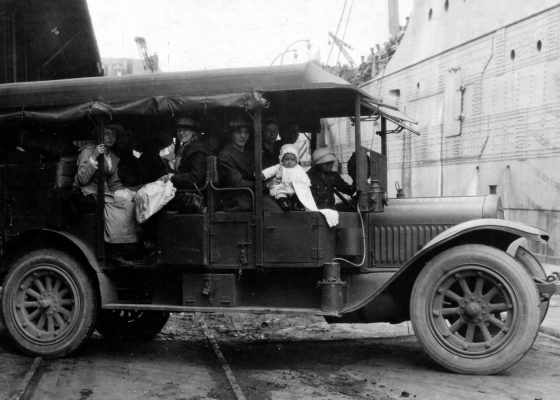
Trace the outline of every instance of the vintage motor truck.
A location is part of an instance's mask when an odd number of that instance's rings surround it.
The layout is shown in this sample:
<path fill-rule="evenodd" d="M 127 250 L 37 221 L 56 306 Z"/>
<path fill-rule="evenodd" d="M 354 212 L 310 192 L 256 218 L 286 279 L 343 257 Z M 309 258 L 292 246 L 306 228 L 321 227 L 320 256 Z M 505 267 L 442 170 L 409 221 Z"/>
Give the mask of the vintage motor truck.
<path fill-rule="evenodd" d="M 490 374 L 499 372 L 518 362 L 531 347 L 558 284 L 554 277 L 547 277 L 540 263 L 527 249 L 527 241 L 548 240 L 546 231 L 504 219 L 499 196 L 386 199 L 386 172 L 387 120 L 402 127 L 409 117 L 312 63 L 302 65 L 114 77 L 102 77 L 0 85 L 0 123 L 1 313 L 8 336 L 25 353 L 47 357 L 65 357 L 81 347 L 95 328 L 106 337 L 151 338 L 163 328 L 171 312 L 305 313 L 324 316 L 330 323 L 411 321 L 420 344 L 434 360 L 451 371 L 469 374 Z M 72 203 L 72 183 L 78 149 L 94 128 L 100 143 L 104 124 L 116 120 L 130 130 L 134 143 L 147 142 L 173 129 L 173 122 L 180 116 L 195 116 L 202 124 L 206 137 L 220 143 L 229 117 L 242 112 L 254 123 L 251 149 L 262 149 L 262 120 L 271 115 L 298 125 L 300 132 L 310 132 L 311 148 L 316 147 L 321 118 L 351 118 L 355 125 L 357 207 L 340 213 L 338 226 L 330 228 L 321 213 L 309 211 L 268 211 L 263 205 L 263 181 L 256 180 L 255 189 L 225 187 L 221 180 L 216 156 L 209 156 L 206 184 L 201 189 L 206 203 L 202 213 L 182 213 L 163 209 L 156 220 L 157 246 L 152 261 L 124 266 L 109 262 L 103 241 L 104 221 L 103 202 L 99 200 L 96 213 L 79 214 Z M 362 146 L 360 123 L 365 118 L 381 118 L 381 148 L 375 151 Z M 221 206 L 223 195 L 239 191 L 251 194 L 252 211 L 225 212 Z M 259 176 L 262 169 L 261 151 L 254 151 L 255 175 Z"/>

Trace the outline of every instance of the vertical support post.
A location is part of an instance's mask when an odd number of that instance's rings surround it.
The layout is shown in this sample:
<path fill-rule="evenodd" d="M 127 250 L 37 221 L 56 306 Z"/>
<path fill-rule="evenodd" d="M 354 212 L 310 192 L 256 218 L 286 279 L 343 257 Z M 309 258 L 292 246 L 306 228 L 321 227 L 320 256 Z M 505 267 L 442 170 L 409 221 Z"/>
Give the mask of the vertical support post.
<path fill-rule="evenodd" d="M 255 213 L 255 258 L 257 266 L 263 266 L 263 258 L 263 207 L 262 194 L 263 182 L 260 178 L 262 171 L 262 108 L 256 108 L 254 123 L 254 147 L 255 151 L 254 155 L 255 173 L 255 208 L 253 212 Z"/>
<path fill-rule="evenodd" d="M 381 128 L 380 132 L 381 140 L 381 154 L 385 156 L 387 156 L 387 121 L 385 117 L 381 115 Z"/>
<path fill-rule="evenodd" d="M 12 82 L 18 82 L 17 61 L 18 53 L 16 33 L 16 18 L 13 14 L 11 21 L 11 34 L 10 41 L 11 39 L 12 59 Z"/>
<path fill-rule="evenodd" d="M 104 195 L 105 191 L 104 188 L 105 184 L 104 165 L 104 156 L 98 157 L 97 184 L 96 222 L 96 255 L 99 260 L 105 260 L 104 230 L 105 230 L 105 216 L 104 212 L 105 200 Z M 104 122 L 102 117 L 97 117 L 97 141 L 96 145 L 104 142 Z"/>
<path fill-rule="evenodd" d="M 358 92 L 355 97 L 355 143 L 356 165 L 356 185 L 359 196 L 359 205 L 360 209 L 368 209 L 367 196 L 368 188 L 366 174 L 366 161 L 364 152 L 360 151 L 361 145 L 361 96 Z"/>
<path fill-rule="evenodd" d="M 210 215 L 213 215 L 215 211 L 215 191 L 213 187 L 217 182 L 217 174 L 218 176 L 217 167 L 217 156 L 208 156 L 206 159 L 207 165 L 206 180 L 208 184 L 206 191 L 207 204 Z"/>

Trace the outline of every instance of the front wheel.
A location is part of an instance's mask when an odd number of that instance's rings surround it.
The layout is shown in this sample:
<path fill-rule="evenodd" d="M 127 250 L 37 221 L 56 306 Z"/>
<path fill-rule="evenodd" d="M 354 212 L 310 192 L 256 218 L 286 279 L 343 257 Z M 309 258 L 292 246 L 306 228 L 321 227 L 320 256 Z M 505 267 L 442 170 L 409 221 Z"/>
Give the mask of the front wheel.
<path fill-rule="evenodd" d="M 29 354 L 52 358 L 70 354 L 82 346 L 92 333 L 98 305 L 97 295 L 90 278 L 82 265 L 70 255 L 54 249 L 41 249 L 25 254 L 12 263 L 4 280 L 1 298 L 1 309 L 4 325 L 8 335 L 18 348 Z"/>
<path fill-rule="evenodd" d="M 520 360 L 531 347 L 537 335 L 540 322 L 539 295 L 536 287 L 522 265 L 506 253 L 495 248 L 483 245 L 463 245 L 446 250 L 435 257 L 426 265 L 417 278 L 412 291 L 410 309 L 412 326 L 420 343 L 429 356 L 445 368 L 461 374 L 493 374 L 505 370 Z"/>

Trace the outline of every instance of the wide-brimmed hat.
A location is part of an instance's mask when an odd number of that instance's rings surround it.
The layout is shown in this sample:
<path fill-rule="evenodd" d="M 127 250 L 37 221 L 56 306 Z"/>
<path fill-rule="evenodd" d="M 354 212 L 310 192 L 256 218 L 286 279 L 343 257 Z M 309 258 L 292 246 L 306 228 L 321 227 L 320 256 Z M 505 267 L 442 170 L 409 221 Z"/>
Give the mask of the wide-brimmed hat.
<path fill-rule="evenodd" d="M 195 130 L 200 131 L 201 128 L 199 122 L 189 117 L 181 117 L 177 119 L 176 124 L 177 127 L 181 126 L 194 128 Z"/>
<path fill-rule="evenodd" d="M 316 165 L 323 164 L 331 162 L 335 162 L 337 159 L 335 155 L 331 150 L 326 147 L 322 147 L 315 150 L 312 154 L 312 165 Z"/>

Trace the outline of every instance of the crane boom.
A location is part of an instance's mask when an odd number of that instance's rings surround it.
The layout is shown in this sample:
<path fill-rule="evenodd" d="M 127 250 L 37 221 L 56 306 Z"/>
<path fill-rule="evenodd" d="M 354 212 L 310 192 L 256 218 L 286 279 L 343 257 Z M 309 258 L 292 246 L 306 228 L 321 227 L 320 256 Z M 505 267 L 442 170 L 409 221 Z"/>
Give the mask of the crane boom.
<path fill-rule="evenodd" d="M 141 37 L 135 37 L 135 41 L 137 45 L 139 53 L 144 65 L 144 69 L 149 71 L 153 73 L 153 72 L 157 72 L 158 68 L 156 56 L 150 56 L 148 50 L 145 38 Z"/>
<path fill-rule="evenodd" d="M 340 39 L 335 35 L 331 32 L 329 32 L 329 36 L 332 38 L 333 42 L 337 45 L 341 52 L 350 64 L 350 65 L 353 69 L 355 65 L 355 63 L 353 59 L 350 54 L 346 51 L 345 47 L 351 50 L 353 49 L 352 47 Z"/>

